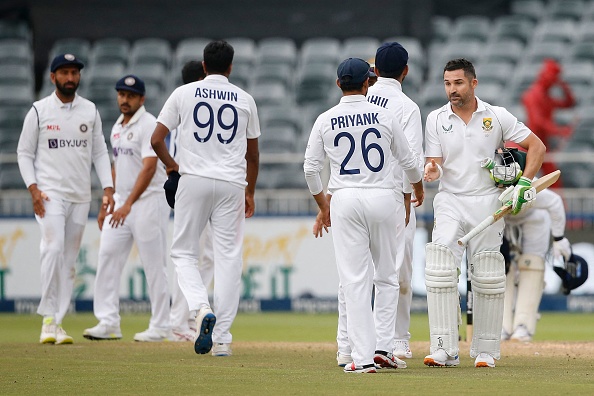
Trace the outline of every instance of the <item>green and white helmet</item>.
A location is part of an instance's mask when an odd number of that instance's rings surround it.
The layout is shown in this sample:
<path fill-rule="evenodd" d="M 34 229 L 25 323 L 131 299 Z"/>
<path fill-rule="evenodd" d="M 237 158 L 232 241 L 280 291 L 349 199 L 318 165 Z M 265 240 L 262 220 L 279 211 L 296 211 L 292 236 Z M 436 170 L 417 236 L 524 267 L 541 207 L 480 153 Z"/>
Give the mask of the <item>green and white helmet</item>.
<path fill-rule="evenodd" d="M 494 181 L 497 187 L 505 187 L 515 185 L 522 176 L 526 161 L 526 153 L 521 151 L 516 148 L 497 148 L 493 159 L 489 158 L 484 159 L 481 163 L 481 167 L 485 168 L 489 170 L 491 179 Z"/>

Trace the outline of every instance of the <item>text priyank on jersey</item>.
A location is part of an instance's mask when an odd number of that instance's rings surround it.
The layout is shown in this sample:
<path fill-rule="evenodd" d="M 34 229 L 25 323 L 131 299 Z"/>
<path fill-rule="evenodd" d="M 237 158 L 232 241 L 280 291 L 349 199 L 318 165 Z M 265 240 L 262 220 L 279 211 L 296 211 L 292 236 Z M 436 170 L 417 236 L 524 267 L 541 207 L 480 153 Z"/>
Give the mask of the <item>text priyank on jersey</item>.
<path fill-rule="evenodd" d="M 332 130 L 336 128 L 346 128 L 354 126 L 362 126 L 372 124 L 379 124 L 378 115 L 377 111 L 376 113 L 354 114 L 347 114 L 343 116 L 339 116 L 331 119 Z"/>
<path fill-rule="evenodd" d="M 199 97 L 207 99 L 214 99 L 237 102 L 238 96 L 236 92 L 224 91 L 220 91 L 215 89 L 203 88 L 197 88 L 195 93 L 195 97 Z"/>

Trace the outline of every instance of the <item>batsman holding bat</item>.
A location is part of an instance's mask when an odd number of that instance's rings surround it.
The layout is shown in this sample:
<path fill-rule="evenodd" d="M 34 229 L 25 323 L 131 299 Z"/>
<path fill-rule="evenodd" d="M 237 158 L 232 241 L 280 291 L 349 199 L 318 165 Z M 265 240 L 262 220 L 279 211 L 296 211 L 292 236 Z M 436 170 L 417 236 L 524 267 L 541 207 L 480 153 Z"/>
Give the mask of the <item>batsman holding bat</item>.
<path fill-rule="evenodd" d="M 449 103 L 430 113 L 426 121 L 425 142 L 426 162 L 424 180 L 428 182 L 440 180 L 439 191 L 434 200 L 434 225 L 431 243 L 427 243 L 425 273 L 430 331 L 430 354 L 423 359 L 426 366 L 458 366 L 458 329 L 459 303 L 457 287 L 459 268 L 464 248 L 456 241 L 501 206 L 500 191 L 491 177 L 495 174 L 480 166 L 483 160 L 490 157 L 508 141 L 513 141 L 527 151 L 523 173 L 513 172 L 511 179 L 502 178 L 507 183 L 516 185 L 502 199 L 512 202 L 513 213 L 517 214 L 535 199 L 536 193 L 530 182 L 541 167 L 546 148 L 539 138 L 505 109 L 481 101 L 474 93 L 478 82 L 473 64 L 465 59 L 453 59 L 444 66 L 444 86 Z M 474 305 L 474 329 L 470 352 L 471 357 L 476 358 L 474 367 L 495 367 L 495 360 L 500 358 L 500 338 L 503 316 L 505 284 L 505 263 L 500 251 L 504 222 L 497 222 L 471 240 L 466 247 L 470 263 Z"/>

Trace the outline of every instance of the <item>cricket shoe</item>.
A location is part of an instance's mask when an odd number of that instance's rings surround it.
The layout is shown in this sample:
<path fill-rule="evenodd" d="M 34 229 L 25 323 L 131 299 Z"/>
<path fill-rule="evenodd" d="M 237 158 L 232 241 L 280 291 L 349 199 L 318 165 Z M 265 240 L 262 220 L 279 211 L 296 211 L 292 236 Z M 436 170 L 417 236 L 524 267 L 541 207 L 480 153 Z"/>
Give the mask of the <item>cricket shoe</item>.
<path fill-rule="evenodd" d="M 374 364 L 370 364 L 361 366 L 356 366 L 354 362 L 350 363 L 352 364 L 347 364 L 344 369 L 345 374 L 346 373 L 377 373 L 376 368 Z"/>
<path fill-rule="evenodd" d="M 90 340 L 118 340 L 122 338 L 122 334 L 119 326 L 111 326 L 101 323 L 91 328 L 85 329 L 83 333 L 83 337 Z"/>
<path fill-rule="evenodd" d="M 177 329 L 172 331 L 173 339 L 173 341 L 178 342 L 192 342 L 195 340 L 196 336 L 196 331 L 191 329 L 184 330 L 180 329 Z"/>
<path fill-rule="evenodd" d="M 135 333 L 134 340 L 140 342 L 162 342 L 173 341 L 173 337 L 170 330 L 162 330 L 151 328 L 139 333 Z"/>
<path fill-rule="evenodd" d="M 199 311 L 196 317 L 196 326 L 197 330 L 194 348 L 197 354 L 205 354 L 211 351 L 213 343 L 212 340 L 212 332 L 216 323 L 216 318 L 210 307 L 202 307 Z"/>
<path fill-rule="evenodd" d="M 479 368 L 483 367 L 487 367 L 494 368 L 495 366 L 495 360 L 490 354 L 486 353 L 481 353 L 476 357 L 475 362 L 475 367 Z"/>
<path fill-rule="evenodd" d="M 232 351 L 230 347 L 230 344 L 226 343 L 215 343 L 213 347 L 212 348 L 212 356 L 224 357 L 225 356 L 230 356 L 232 355 Z"/>
<path fill-rule="evenodd" d="M 352 358 L 350 354 L 342 354 L 339 352 L 337 352 L 336 357 L 337 362 L 339 367 L 344 367 L 353 362 Z"/>
<path fill-rule="evenodd" d="M 394 341 L 393 350 L 393 354 L 397 357 L 401 359 L 407 358 L 407 359 L 413 357 L 412 352 L 410 348 L 409 343 L 407 340 L 397 340 L 399 341 Z"/>
<path fill-rule="evenodd" d="M 506 341 L 510 340 L 511 335 L 504 329 L 502 329 L 501 334 L 501 341 Z"/>
<path fill-rule="evenodd" d="M 427 355 L 424 359 L 424 365 L 431 367 L 453 367 L 458 366 L 460 362 L 458 355 L 452 357 L 448 355 L 444 349 L 438 349 L 433 354 Z"/>
<path fill-rule="evenodd" d="M 523 342 L 530 342 L 532 341 L 532 337 L 525 326 L 523 325 L 519 325 L 510 337 L 510 340 L 514 341 Z"/>
<path fill-rule="evenodd" d="M 374 357 L 374 361 L 375 365 L 379 368 L 391 368 L 395 369 L 400 368 L 405 368 L 407 367 L 406 363 L 402 360 L 395 356 L 391 353 L 383 351 L 375 351 Z"/>
<path fill-rule="evenodd" d="M 55 345 L 72 344 L 74 342 L 72 337 L 68 335 L 61 325 L 57 325 L 56 334 L 56 338 Z"/>
<path fill-rule="evenodd" d="M 45 344 L 55 344 L 56 340 L 57 325 L 55 323 L 53 318 L 49 317 L 43 319 L 43 323 L 40 338 L 40 343 Z"/>

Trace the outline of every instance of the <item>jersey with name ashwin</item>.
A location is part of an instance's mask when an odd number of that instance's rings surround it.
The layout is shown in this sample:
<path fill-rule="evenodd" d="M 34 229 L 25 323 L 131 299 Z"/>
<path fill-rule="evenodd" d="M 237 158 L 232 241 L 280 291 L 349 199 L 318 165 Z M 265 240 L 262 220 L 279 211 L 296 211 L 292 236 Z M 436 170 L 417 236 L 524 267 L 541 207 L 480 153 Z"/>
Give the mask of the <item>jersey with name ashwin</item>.
<path fill-rule="evenodd" d="M 377 188 L 396 189 L 393 171 L 392 157 L 396 158 L 412 182 L 418 182 L 422 176 L 418 166 L 418 159 L 410 149 L 398 121 L 389 111 L 367 102 L 364 95 L 343 96 L 339 104 L 319 116 L 313 126 L 306 150 L 304 167 L 305 175 L 318 174 L 322 169 L 326 153 L 330 161 L 331 173 L 328 188 L 332 192 L 341 188 Z"/>
<path fill-rule="evenodd" d="M 386 109 L 393 113 L 400 122 L 400 124 L 411 148 L 419 157 L 419 169 L 423 169 L 424 165 L 423 142 L 423 130 L 420 111 L 418 105 L 403 93 L 400 82 L 392 78 L 379 77 L 376 83 L 369 88 L 367 95 L 368 102 L 373 103 Z M 405 177 L 402 170 L 399 165 L 395 162 L 395 176 L 397 185 L 402 185 L 402 191 L 408 193 L 412 193 L 412 187 Z"/>
<path fill-rule="evenodd" d="M 511 141 L 519 144 L 530 135 L 531 131 L 505 108 L 491 105 L 482 101 L 477 96 L 477 109 L 473 114 L 468 125 L 452 111 L 450 103 L 430 113 L 426 121 L 425 144 L 425 157 L 443 157 L 443 175 L 440 181 L 439 190 L 456 194 L 471 195 L 481 195 L 494 194 L 499 191 L 489 176 L 489 171 L 480 167 L 482 159 L 493 158 L 496 148 L 503 147 L 504 142 Z"/>
<path fill-rule="evenodd" d="M 151 137 L 156 125 L 156 118 L 145 110 L 145 106 L 141 106 L 126 125 L 122 125 L 123 115 L 117 120 L 112 129 L 111 136 L 111 144 L 113 148 L 113 154 L 116 179 L 115 191 L 119 199 L 125 201 L 131 192 L 143 167 L 143 159 L 157 156 L 151 145 Z M 154 175 L 146 189 L 139 198 L 155 193 L 162 193 L 164 184 L 167 178 L 163 164 L 159 161 Z"/>
<path fill-rule="evenodd" d="M 260 132 L 259 121 L 255 102 L 251 95 L 232 84 L 223 75 L 208 75 L 204 80 L 191 83 L 178 87 L 171 95 L 165 104 L 157 120 L 171 131 L 178 126 L 178 140 L 179 174 L 189 174 L 227 181 L 242 186 L 246 186 L 246 159 L 247 139 L 259 138 Z"/>
<path fill-rule="evenodd" d="M 27 187 L 36 183 L 39 189 L 51 197 L 53 195 L 67 201 L 76 203 L 89 202 L 91 198 L 91 165 L 94 164 L 103 188 L 113 186 L 110 163 L 99 113 L 93 103 L 77 95 L 71 103 L 62 103 L 55 93 L 34 103 L 25 118 L 17 150 L 20 170 Z"/>

